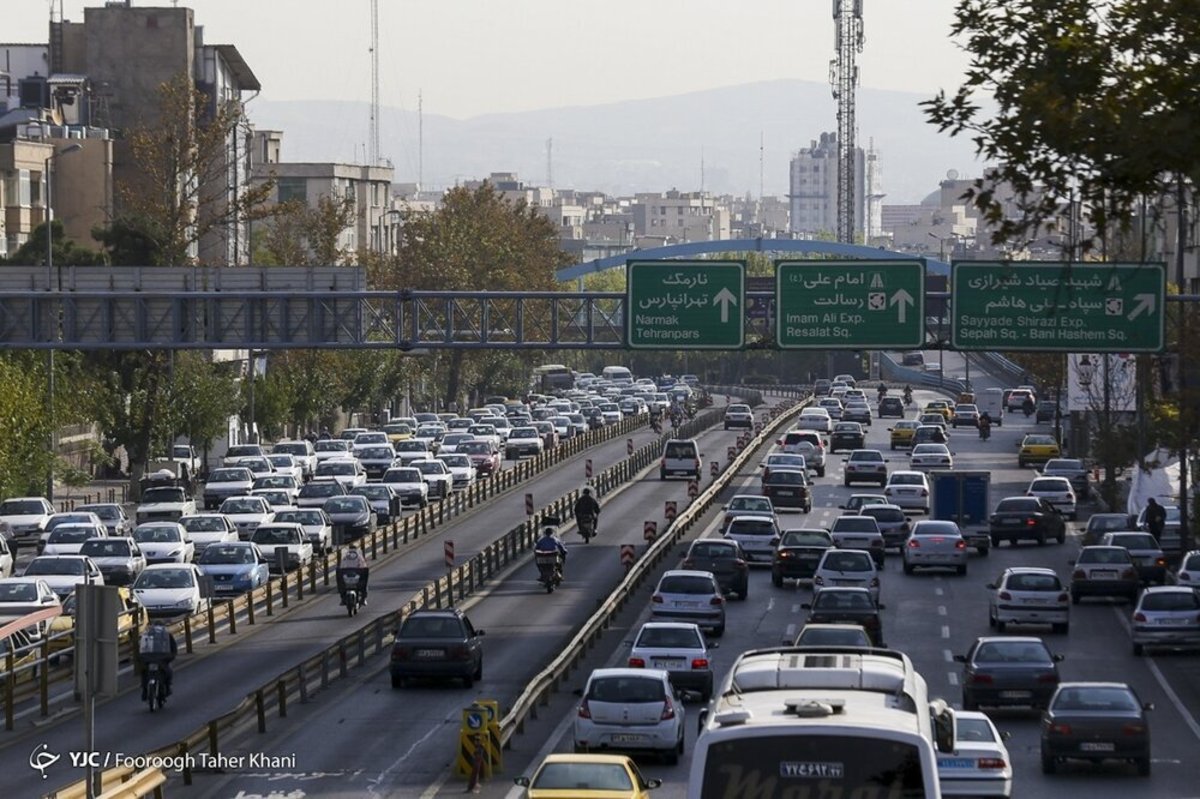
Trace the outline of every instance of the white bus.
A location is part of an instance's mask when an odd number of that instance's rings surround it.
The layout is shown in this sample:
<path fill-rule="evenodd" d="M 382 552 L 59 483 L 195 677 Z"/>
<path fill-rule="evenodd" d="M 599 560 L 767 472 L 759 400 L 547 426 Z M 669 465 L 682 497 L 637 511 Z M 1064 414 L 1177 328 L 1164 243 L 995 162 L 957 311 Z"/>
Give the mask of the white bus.
<path fill-rule="evenodd" d="M 748 651 L 739 656 L 707 710 L 702 713 L 688 783 L 688 799 L 941 799 L 936 752 L 954 752 L 954 712 L 941 700 L 929 702 L 925 682 L 902 652 L 881 649 L 786 647 Z"/>

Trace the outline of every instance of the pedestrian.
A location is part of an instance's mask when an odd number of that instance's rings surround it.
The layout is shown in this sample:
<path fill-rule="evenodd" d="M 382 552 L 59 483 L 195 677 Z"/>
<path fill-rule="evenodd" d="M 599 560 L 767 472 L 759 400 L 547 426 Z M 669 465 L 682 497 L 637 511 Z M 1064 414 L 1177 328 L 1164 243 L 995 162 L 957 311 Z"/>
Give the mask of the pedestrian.
<path fill-rule="evenodd" d="M 1154 537 L 1159 542 L 1165 527 L 1166 519 L 1166 509 L 1152 497 L 1147 500 L 1147 503 L 1144 516 L 1147 529 Z"/>

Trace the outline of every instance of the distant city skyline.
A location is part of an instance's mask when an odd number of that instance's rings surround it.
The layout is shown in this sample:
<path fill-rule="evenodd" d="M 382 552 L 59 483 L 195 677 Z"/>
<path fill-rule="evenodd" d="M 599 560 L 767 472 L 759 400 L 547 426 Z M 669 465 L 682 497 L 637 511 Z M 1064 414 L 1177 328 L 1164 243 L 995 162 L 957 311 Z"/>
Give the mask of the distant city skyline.
<path fill-rule="evenodd" d="M 451 0 L 428 4 L 380 0 L 380 99 L 382 105 L 415 112 L 420 92 L 425 111 L 461 119 L 487 114 L 592 105 L 663 96 L 774 79 L 827 80 L 835 31 L 830 0 L 676 0 L 610 0 L 602 4 L 563 3 L 559 0 Z M 370 96 L 370 0 L 182 0 L 174 4 L 192 7 L 207 44 L 235 44 L 263 85 L 262 97 L 272 100 L 368 100 Z M 865 48 L 859 59 L 861 85 L 865 88 L 906 91 L 930 95 L 957 87 L 968 59 L 949 37 L 956 0 L 864 0 Z M 60 0 L 5 0 L 0 42 L 46 42 L 49 7 Z M 103 5 L 103 0 L 61 0 L 65 19 L 82 22 L 84 7 Z M 831 120 L 796 133 L 800 141 L 834 125 Z M 133 2 L 135 6 L 168 5 L 168 0 Z"/>

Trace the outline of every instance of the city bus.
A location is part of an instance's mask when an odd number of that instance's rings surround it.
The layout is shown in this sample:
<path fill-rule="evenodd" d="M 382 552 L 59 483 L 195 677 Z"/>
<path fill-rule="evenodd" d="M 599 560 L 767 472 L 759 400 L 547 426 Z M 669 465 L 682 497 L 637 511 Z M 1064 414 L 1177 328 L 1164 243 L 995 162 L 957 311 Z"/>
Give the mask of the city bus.
<path fill-rule="evenodd" d="M 542 393 L 551 394 L 569 390 L 574 387 L 575 377 L 573 372 L 569 367 L 559 364 L 547 364 L 534 368 L 531 383 L 531 390 Z"/>
<path fill-rule="evenodd" d="M 942 700 L 929 701 L 926 684 L 907 656 L 896 650 L 828 647 L 782 647 L 748 651 L 740 655 L 724 680 L 721 689 L 700 717 L 700 733 L 694 748 L 687 795 L 690 799 L 941 799 L 936 754 L 954 752 L 954 711 Z"/>

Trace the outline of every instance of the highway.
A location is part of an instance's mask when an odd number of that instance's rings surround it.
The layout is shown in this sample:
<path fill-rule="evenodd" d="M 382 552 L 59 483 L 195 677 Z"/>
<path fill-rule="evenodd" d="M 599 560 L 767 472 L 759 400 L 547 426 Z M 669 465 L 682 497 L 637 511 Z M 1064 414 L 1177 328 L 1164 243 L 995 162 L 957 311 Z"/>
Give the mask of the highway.
<path fill-rule="evenodd" d="M 149 715 L 131 674 L 125 673 L 120 696 L 96 706 L 96 750 L 113 760 L 118 753 L 137 754 L 156 749 L 181 738 L 236 705 L 249 691 L 296 663 L 329 646 L 337 638 L 396 608 L 436 576 L 444 573 L 442 540 L 454 539 L 459 558 L 470 557 L 505 532 L 525 521 L 524 492 L 533 492 L 538 507 L 583 484 L 585 459 L 591 458 L 596 473 L 626 458 L 626 436 L 592 448 L 515 490 L 469 512 L 412 545 L 411 550 L 372 569 L 370 604 L 351 623 L 333 591 L 298 607 L 268 623 L 241 627 L 237 636 L 221 636 L 213 647 L 197 634 L 197 655 L 181 657 L 177 663 L 174 695 L 164 712 Z M 32 725 L 26 719 L 15 732 L 0 735 L 0 761 L 6 796 L 30 797 L 82 778 L 83 770 L 59 766 L 48 770 L 45 782 L 29 764 L 32 750 L 44 744 L 65 759 L 68 752 L 85 750 L 82 716 L 74 713 Z M 637 448 L 657 438 L 647 427 L 631 437 Z M 497 664 L 495 677 L 507 672 L 502 664 Z M 563 605 L 573 595 L 565 591 Z M 616 553 L 609 553 L 616 567 Z"/>

